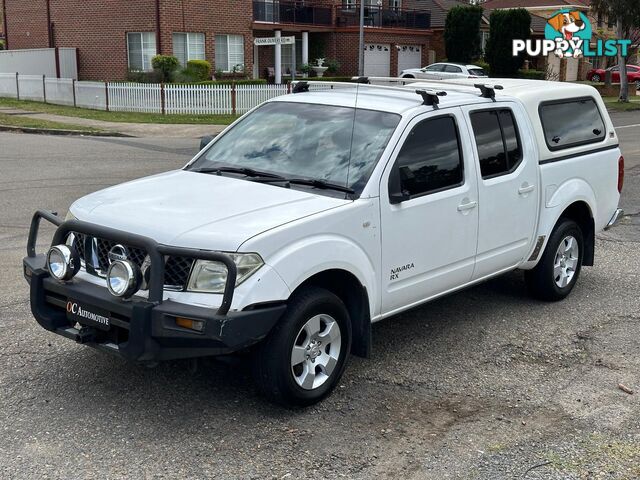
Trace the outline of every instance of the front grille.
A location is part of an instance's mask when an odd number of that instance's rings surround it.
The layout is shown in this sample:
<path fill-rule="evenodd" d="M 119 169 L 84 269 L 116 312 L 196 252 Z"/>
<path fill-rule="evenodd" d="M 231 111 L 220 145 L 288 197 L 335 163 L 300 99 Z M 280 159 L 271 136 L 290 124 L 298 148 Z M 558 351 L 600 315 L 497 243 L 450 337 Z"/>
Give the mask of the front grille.
<path fill-rule="evenodd" d="M 106 239 L 91 237 L 78 233 L 73 233 L 74 238 L 73 243 L 80 256 L 85 265 L 87 272 L 95 274 L 99 276 L 105 276 L 109 266 L 109 262 L 108 255 L 110 250 L 119 243 Z M 165 269 L 164 280 L 165 288 L 176 290 L 184 290 L 187 285 L 190 272 L 194 262 L 193 258 L 174 256 L 167 256 L 165 259 Z M 147 252 L 143 249 L 136 247 L 124 245 L 128 252 L 128 259 L 142 268 L 144 261 L 147 256 Z"/>

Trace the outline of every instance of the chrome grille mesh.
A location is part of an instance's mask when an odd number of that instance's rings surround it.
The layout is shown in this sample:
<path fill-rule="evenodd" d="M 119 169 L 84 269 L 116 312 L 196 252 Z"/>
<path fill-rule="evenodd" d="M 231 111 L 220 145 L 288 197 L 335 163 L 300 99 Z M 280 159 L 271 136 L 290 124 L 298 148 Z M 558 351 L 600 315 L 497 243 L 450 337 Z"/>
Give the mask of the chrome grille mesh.
<path fill-rule="evenodd" d="M 74 245 L 85 264 L 92 265 L 99 275 L 104 276 L 109 266 L 109 261 L 108 257 L 109 251 L 118 243 L 111 240 L 91 237 L 87 238 L 86 234 L 74 233 Z M 164 279 L 165 287 L 176 290 L 182 290 L 186 289 L 190 272 L 194 262 L 193 258 L 173 256 L 165 257 L 165 272 Z M 126 246 L 129 259 L 141 268 L 147 255 L 146 250 L 136 247 Z M 87 253 L 91 258 L 87 259 Z"/>

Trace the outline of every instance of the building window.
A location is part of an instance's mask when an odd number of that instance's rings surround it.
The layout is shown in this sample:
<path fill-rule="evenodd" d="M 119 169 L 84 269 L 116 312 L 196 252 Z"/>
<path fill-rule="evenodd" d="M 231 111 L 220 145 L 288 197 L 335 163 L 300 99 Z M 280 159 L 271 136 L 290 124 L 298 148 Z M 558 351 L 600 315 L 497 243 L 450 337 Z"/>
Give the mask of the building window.
<path fill-rule="evenodd" d="M 356 6 L 356 0 L 342 0 L 342 6 L 343 10 L 355 10 Z"/>
<path fill-rule="evenodd" d="M 244 67 L 244 39 L 242 35 L 216 35 L 215 40 L 215 66 L 216 70 L 221 70 L 225 72 L 230 72 L 236 67 L 240 66 Z"/>
<path fill-rule="evenodd" d="M 481 31 L 481 51 L 483 55 L 484 55 L 486 48 L 487 43 L 489 38 L 489 32 L 487 31 Z"/>
<path fill-rule="evenodd" d="M 281 70 L 283 74 L 291 74 L 293 67 L 293 45 L 281 45 Z M 299 71 L 302 64 L 302 43 L 301 39 L 296 39 L 295 49 L 296 59 L 296 71 Z"/>
<path fill-rule="evenodd" d="M 185 66 L 189 60 L 205 60 L 205 35 L 202 33 L 173 33 L 173 54 L 179 61 L 181 65 Z"/>
<path fill-rule="evenodd" d="M 401 9 L 402 5 L 402 0 L 390 0 L 389 3 L 390 8 L 396 10 L 397 10 Z"/>
<path fill-rule="evenodd" d="M 129 70 L 148 71 L 152 70 L 151 60 L 156 54 L 156 35 L 152 32 L 135 32 L 127 34 L 128 62 Z"/>

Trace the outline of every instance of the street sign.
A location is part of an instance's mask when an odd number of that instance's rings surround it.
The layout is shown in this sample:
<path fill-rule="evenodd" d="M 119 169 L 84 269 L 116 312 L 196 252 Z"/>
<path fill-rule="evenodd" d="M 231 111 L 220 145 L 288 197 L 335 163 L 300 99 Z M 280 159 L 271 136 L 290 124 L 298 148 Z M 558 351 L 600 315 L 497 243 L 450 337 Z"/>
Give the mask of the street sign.
<path fill-rule="evenodd" d="M 263 37 L 254 38 L 254 45 L 258 46 L 275 45 L 279 44 L 284 45 L 295 44 L 295 36 L 290 36 L 286 37 L 267 37 L 261 38 Z"/>

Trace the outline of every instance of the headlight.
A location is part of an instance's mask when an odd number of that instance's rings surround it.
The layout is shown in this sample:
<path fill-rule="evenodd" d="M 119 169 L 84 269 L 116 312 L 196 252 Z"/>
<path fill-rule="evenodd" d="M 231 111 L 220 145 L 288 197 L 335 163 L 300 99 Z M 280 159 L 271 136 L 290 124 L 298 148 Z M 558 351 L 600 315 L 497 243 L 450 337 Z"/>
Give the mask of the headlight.
<path fill-rule="evenodd" d="M 223 263 L 215 261 L 197 260 L 192 271 L 189 281 L 187 290 L 195 292 L 223 293 L 228 274 L 227 268 Z M 265 264 L 262 259 L 258 254 L 252 253 L 247 254 L 228 254 L 237 266 L 237 270 L 236 287 L 247 279 Z"/>
<path fill-rule="evenodd" d="M 51 248 L 47 255 L 47 266 L 50 273 L 54 278 L 60 281 L 68 281 L 77 273 L 80 267 L 80 261 L 79 256 L 75 248 L 65 245 L 58 245 Z"/>
<path fill-rule="evenodd" d="M 77 220 L 77 218 L 72 214 L 70 209 L 65 217 L 65 221 L 72 220 Z"/>
<path fill-rule="evenodd" d="M 109 267 L 107 273 L 107 286 L 111 294 L 118 297 L 128 298 L 138 291 L 140 287 L 142 279 L 142 275 L 138 266 L 129 260 L 115 260 Z"/>

